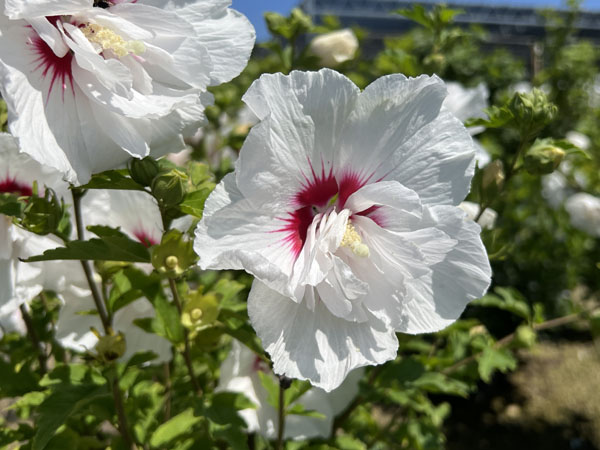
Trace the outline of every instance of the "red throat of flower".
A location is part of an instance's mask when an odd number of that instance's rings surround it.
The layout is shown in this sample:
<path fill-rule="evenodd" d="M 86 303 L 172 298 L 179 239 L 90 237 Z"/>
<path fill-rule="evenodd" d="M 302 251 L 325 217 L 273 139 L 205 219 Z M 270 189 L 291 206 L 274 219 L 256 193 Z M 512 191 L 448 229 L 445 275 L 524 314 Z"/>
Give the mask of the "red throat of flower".
<path fill-rule="evenodd" d="M 33 192 L 32 191 L 32 187 L 25 183 L 20 182 L 14 177 L 6 176 L 6 178 L 0 181 L 0 193 L 4 193 L 13 194 L 20 196 L 31 196 Z"/>
<path fill-rule="evenodd" d="M 65 92 L 69 86 L 71 91 L 74 95 L 74 87 L 72 69 L 73 54 L 69 51 L 62 57 L 57 56 L 54 52 L 42 38 L 36 34 L 31 39 L 30 44 L 36 57 L 34 61 L 37 65 L 33 71 L 41 71 L 42 78 L 50 77 L 50 83 L 46 97 L 47 101 L 55 85 L 58 85 L 61 90 L 63 101 Z"/>

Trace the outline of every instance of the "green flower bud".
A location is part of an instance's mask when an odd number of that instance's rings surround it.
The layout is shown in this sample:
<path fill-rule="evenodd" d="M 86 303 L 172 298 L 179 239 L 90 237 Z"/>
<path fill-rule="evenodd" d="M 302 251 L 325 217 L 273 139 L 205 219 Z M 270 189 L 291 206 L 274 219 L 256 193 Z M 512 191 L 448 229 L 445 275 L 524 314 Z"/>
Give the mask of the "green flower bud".
<path fill-rule="evenodd" d="M 537 335 L 534 329 L 527 325 L 521 325 L 516 329 L 515 334 L 515 339 L 514 341 L 517 346 L 525 348 L 531 348 L 535 344 L 537 339 Z"/>
<path fill-rule="evenodd" d="M 148 156 L 142 159 L 133 158 L 129 165 L 129 172 L 132 179 L 143 186 L 151 186 L 153 179 L 159 174 L 159 165 L 152 157 Z"/>
<path fill-rule="evenodd" d="M 44 197 L 32 196 L 28 199 L 28 203 L 24 210 L 24 215 L 21 223 L 23 227 L 32 232 L 40 235 L 44 235 L 56 232 L 65 213 L 64 206 L 59 200 L 55 192 L 47 187 Z"/>
<path fill-rule="evenodd" d="M 556 106 L 549 101 L 545 93 L 539 89 L 535 88 L 529 93 L 515 93 L 508 106 L 514 117 L 519 128 L 522 133 L 530 134 L 534 134 L 538 132 L 555 118 L 558 111 Z"/>
<path fill-rule="evenodd" d="M 119 332 L 117 335 L 108 335 L 100 337 L 98 342 L 95 347 L 98 356 L 102 361 L 111 362 L 116 360 L 123 356 L 126 350 L 126 342 L 123 333 Z"/>
<path fill-rule="evenodd" d="M 151 259 L 153 267 L 158 271 L 171 278 L 176 278 L 180 276 L 191 266 L 196 262 L 197 257 L 193 250 L 193 243 L 188 241 L 184 240 L 184 236 L 179 230 L 171 230 L 163 236 L 160 244 L 156 245 L 151 248 Z"/>
<path fill-rule="evenodd" d="M 151 189 L 154 196 L 163 204 L 169 206 L 173 206 L 179 204 L 183 199 L 185 195 L 188 178 L 186 174 L 176 169 L 172 169 L 155 177 L 152 182 Z"/>
<path fill-rule="evenodd" d="M 524 158 L 524 167 L 530 174 L 537 175 L 542 175 L 551 173 L 558 168 L 565 156 L 565 151 L 562 149 L 554 145 L 551 139 L 545 139 L 536 141 L 526 154 Z"/>

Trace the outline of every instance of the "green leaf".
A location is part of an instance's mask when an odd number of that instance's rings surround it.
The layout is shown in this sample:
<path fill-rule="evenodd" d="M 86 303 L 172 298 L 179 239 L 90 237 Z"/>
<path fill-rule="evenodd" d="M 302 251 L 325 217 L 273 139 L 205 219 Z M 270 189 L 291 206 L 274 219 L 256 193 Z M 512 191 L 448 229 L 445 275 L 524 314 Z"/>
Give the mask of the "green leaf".
<path fill-rule="evenodd" d="M 277 410 L 279 406 L 279 392 L 280 388 L 279 384 L 272 375 L 259 371 L 258 374 L 262 385 L 265 389 L 268 395 L 267 400 L 269 404 Z"/>
<path fill-rule="evenodd" d="M 48 250 L 41 255 L 33 256 L 23 261 L 27 262 L 33 262 L 55 260 L 82 260 L 105 261 L 139 262 L 144 263 L 150 262 L 150 254 L 147 248 L 143 245 L 124 236 L 111 235 L 113 236 L 106 236 L 101 239 L 94 238 L 87 241 L 81 241 L 79 240 L 67 242 L 66 246 Z"/>
<path fill-rule="evenodd" d="M 532 313 L 530 307 L 523 296 L 516 289 L 510 288 L 496 287 L 494 290 L 494 294 L 488 294 L 480 299 L 475 300 L 470 304 L 485 307 L 494 307 L 508 311 L 530 322 Z"/>
<path fill-rule="evenodd" d="M 455 395 L 463 397 L 467 397 L 469 393 L 469 386 L 465 383 L 456 379 L 448 377 L 441 373 L 435 372 L 428 372 L 410 383 L 410 385 L 427 391 L 433 393 L 438 393 Z"/>
<path fill-rule="evenodd" d="M 160 448 L 169 448 L 165 445 L 178 438 L 192 432 L 195 425 L 202 421 L 202 418 L 195 416 L 192 408 L 188 408 L 183 412 L 175 416 L 166 422 L 160 425 L 152 435 L 150 439 L 150 443 L 153 447 Z"/>
<path fill-rule="evenodd" d="M 35 376 L 25 368 L 23 368 L 17 372 L 13 366 L 2 359 L 0 359 L 0 397 L 15 397 L 23 395 L 38 388 Z"/>
<path fill-rule="evenodd" d="M 314 410 L 307 410 L 302 404 L 296 403 L 286 410 L 286 414 L 291 415 L 297 415 L 315 418 L 320 419 L 326 419 L 326 416 L 322 413 L 318 411 Z"/>
<path fill-rule="evenodd" d="M 80 187 L 80 189 L 102 189 L 125 190 L 144 190 L 144 187 L 125 175 L 128 171 L 124 170 L 110 170 L 98 174 L 94 174 L 90 180 L 86 185 Z"/>
<path fill-rule="evenodd" d="M 517 361 L 508 349 L 496 349 L 492 347 L 486 348 L 478 359 L 478 369 L 481 379 L 488 384 L 491 380 L 492 375 L 495 370 L 500 370 L 503 374 L 510 370 L 514 370 L 517 365 Z"/>
<path fill-rule="evenodd" d="M 183 200 L 179 205 L 180 210 L 185 213 L 193 216 L 197 218 L 202 218 L 205 202 L 209 195 L 214 188 L 214 184 L 212 187 L 205 187 L 190 193 L 186 194 Z"/>
<path fill-rule="evenodd" d="M 181 324 L 180 315 L 176 306 L 168 302 L 162 293 L 156 296 L 150 301 L 152 302 L 156 312 L 156 316 L 152 322 L 152 328 L 155 333 L 166 338 L 174 344 L 182 343 L 184 339 L 184 326 Z"/>
<path fill-rule="evenodd" d="M 102 398 L 111 397 L 107 392 L 106 387 L 94 385 L 79 385 L 75 386 L 63 385 L 59 385 L 52 393 L 40 406 L 38 410 L 39 415 L 36 420 L 37 431 L 32 442 L 32 450 L 43 450 L 56 432 L 66 421 L 70 416 L 83 410 L 88 406 Z"/>
<path fill-rule="evenodd" d="M 363 442 L 352 436 L 346 434 L 342 435 L 336 436 L 336 441 L 335 439 L 336 447 L 340 450 L 366 450 L 367 446 Z"/>
<path fill-rule="evenodd" d="M 286 407 L 290 405 L 297 400 L 303 395 L 312 387 L 310 382 L 306 381 L 294 380 L 289 388 L 285 390 L 284 397 L 284 404 Z"/>

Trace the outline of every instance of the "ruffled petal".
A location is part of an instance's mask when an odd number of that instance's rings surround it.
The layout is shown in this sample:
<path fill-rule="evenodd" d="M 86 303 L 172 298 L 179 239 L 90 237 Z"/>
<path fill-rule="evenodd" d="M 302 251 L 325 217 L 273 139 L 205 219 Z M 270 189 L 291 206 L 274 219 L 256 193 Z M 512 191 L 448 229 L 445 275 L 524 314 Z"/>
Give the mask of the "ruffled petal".
<path fill-rule="evenodd" d="M 379 364 L 395 358 L 398 344 L 395 333 L 382 322 L 370 315 L 369 320 L 361 323 L 351 322 L 338 318 L 331 314 L 321 302 L 316 302 L 315 310 L 311 311 L 302 303 L 298 304 L 270 289 L 259 281 L 254 281 L 248 300 L 248 312 L 253 326 L 274 363 L 274 372 L 289 377 L 310 380 L 312 384 L 328 392 L 339 386 L 350 371 L 361 366 Z"/>

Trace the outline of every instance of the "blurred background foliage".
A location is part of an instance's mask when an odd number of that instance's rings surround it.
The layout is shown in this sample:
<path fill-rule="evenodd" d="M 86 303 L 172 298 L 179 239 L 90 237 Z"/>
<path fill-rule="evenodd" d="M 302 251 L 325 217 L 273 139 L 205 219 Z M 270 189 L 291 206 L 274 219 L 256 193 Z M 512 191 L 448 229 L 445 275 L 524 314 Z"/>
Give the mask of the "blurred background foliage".
<path fill-rule="evenodd" d="M 487 116 L 466 123 L 484 128 L 477 137 L 493 161 L 477 169 L 469 200 L 499 213 L 494 226 L 484 230 L 482 235 L 493 265 L 493 284 L 487 296 L 470 304 L 461 320 L 436 335 L 401 336 L 397 360 L 367 370 L 361 382 L 359 395 L 335 421 L 330 438 L 286 442 L 285 449 L 503 449 L 507 448 L 600 449 L 600 361 L 596 338 L 600 332 L 599 288 L 600 251 L 599 238 L 573 227 L 562 201 L 552 201 L 548 177 L 559 175 L 563 192 L 600 195 L 600 89 L 597 46 L 578 38 L 574 26 L 579 4 L 572 2 L 568 11 L 542 13 L 547 27 L 538 64 L 533 67 L 501 47 L 490 50 L 487 33 L 482 26 L 460 27 L 453 20 L 459 12 L 440 5 L 430 8 L 418 6 L 396 12 L 418 24 L 403 35 L 385 38 L 377 52 L 358 51 L 334 67 L 363 88 L 380 76 L 396 73 L 408 75 L 434 74 L 467 87 L 488 86 L 490 109 Z M 212 319 L 198 327 L 154 301 L 163 334 L 179 349 L 187 338 L 199 396 L 190 389 L 189 368 L 179 352 L 167 366 L 146 365 L 152 355 L 139 354 L 126 363 L 101 361 L 100 349 L 87 362 L 59 346 L 51 332 L 61 303 L 48 291 L 33 302 L 30 313 L 37 343 L 15 334 L 5 334 L 0 341 L 0 449 L 126 448 L 114 427 L 116 411 L 106 387 L 117 372 L 134 441 L 142 448 L 272 448 L 274 444 L 257 434 L 246 435 L 236 411 L 248 405 L 243 396 L 214 393 L 232 337 L 262 355 L 259 343 L 247 320 L 244 301 L 252 280 L 247 274 L 202 272 L 190 268 L 192 261 L 173 278 L 185 305 L 195 300 L 212 309 Z M 245 71 L 232 82 L 211 89 L 216 103 L 207 110 L 208 124 L 189 140 L 190 150 L 176 164 L 197 181 L 185 198 L 162 206 L 168 221 L 185 213 L 200 218 L 203 201 L 217 182 L 230 171 L 254 120 L 241 101 L 244 91 L 263 73 L 317 70 L 324 65 L 310 45 L 314 38 L 342 28 L 339 20 L 331 16 L 316 24 L 298 8 L 287 17 L 274 13 L 264 14 L 272 39 L 258 45 Z M 129 267 L 95 263 L 113 299 L 119 286 L 129 285 L 120 294 L 152 296 L 151 282 L 162 283 Z M 586 145 L 564 141 L 570 131 L 581 133 L 590 140 Z M 160 246 L 179 244 L 185 236 L 169 236 Z M 174 169 L 174 163 L 159 162 L 161 174 Z M 368 32 L 354 28 L 359 43 L 364 42 Z M 210 294 L 219 300 L 214 304 L 205 298 Z M 6 121 L 5 110 L 0 109 L 0 120 Z"/>

